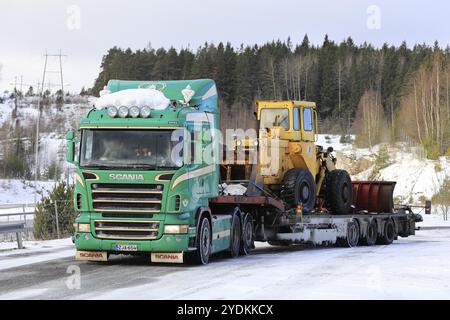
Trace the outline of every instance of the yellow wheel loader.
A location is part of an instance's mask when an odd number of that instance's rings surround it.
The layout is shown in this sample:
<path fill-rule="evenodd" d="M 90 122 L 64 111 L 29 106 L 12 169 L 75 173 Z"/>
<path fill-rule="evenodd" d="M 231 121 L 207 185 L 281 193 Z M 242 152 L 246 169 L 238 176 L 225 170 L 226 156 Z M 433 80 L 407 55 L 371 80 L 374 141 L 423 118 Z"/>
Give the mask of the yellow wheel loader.
<path fill-rule="evenodd" d="M 308 213 L 316 209 L 322 210 L 326 208 L 336 214 L 345 214 L 351 211 L 352 201 L 352 183 L 349 175 L 346 171 L 335 169 L 336 159 L 332 154 L 333 148 L 325 150 L 320 146 L 316 146 L 318 125 L 318 117 L 315 103 L 302 101 L 258 101 L 257 106 L 257 117 L 259 125 L 259 166 L 263 184 L 283 200 L 290 206 L 301 206 L 303 213 Z"/>
<path fill-rule="evenodd" d="M 239 161 L 236 157 L 232 165 L 223 166 L 222 176 L 229 182 L 233 177 L 235 181 L 246 180 L 257 181 L 253 184 L 259 184 L 259 189 L 282 200 L 290 207 L 301 207 L 301 211 L 306 214 L 314 210 L 323 212 L 327 210 L 337 214 L 345 214 L 351 212 L 352 200 L 352 184 L 349 174 L 345 171 L 335 169 L 336 159 L 332 154 L 333 148 L 324 150 L 322 146 L 317 146 L 318 117 L 315 103 L 302 101 L 257 101 L 256 106 L 256 112 L 259 128 L 259 135 L 256 142 L 250 138 L 236 138 L 233 144 L 235 152 L 241 151 L 245 154 Z M 250 166 L 251 151 L 257 148 L 257 165 Z"/>

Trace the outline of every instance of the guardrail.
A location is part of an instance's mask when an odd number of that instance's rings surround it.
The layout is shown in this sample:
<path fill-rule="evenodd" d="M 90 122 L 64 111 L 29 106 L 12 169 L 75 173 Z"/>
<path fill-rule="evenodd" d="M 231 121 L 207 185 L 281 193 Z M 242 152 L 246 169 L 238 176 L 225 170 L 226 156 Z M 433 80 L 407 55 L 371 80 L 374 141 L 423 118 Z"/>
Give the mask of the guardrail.
<path fill-rule="evenodd" d="M 26 208 L 33 208 L 36 206 L 33 204 L 6 204 L 4 205 L 0 205 L 0 210 L 5 209 L 5 210 L 10 209 L 23 209 L 25 212 Z"/>
<path fill-rule="evenodd" d="M 35 212 L 25 212 L 21 213 L 17 213 L 5 214 L 0 214 L 0 217 L 7 217 L 24 216 L 34 216 L 35 214 Z"/>
<path fill-rule="evenodd" d="M 16 234 L 18 247 L 19 249 L 23 249 L 23 246 L 21 234 L 25 231 L 25 226 L 26 222 L 16 222 L 14 223 L 1 223 L 0 226 L 0 234 L 10 233 L 14 233 Z"/>

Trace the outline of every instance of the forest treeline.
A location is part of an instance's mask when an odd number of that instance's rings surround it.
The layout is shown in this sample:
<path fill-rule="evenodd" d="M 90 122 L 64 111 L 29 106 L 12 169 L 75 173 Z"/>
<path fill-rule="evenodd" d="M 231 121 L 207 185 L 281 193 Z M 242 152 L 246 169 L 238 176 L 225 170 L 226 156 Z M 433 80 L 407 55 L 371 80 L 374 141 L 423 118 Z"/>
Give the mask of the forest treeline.
<path fill-rule="evenodd" d="M 449 98 L 450 48 L 443 49 L 436 43 L 432 46 L 416 45 L 410 49 L 404 42 L 399 46 L 384 45 L 379 49 L 367 43 L 356 45 L 351 38 L 338 43 L 326 37 L 321 45 L 312 45 L 306 35 L 301 43 L 293 44 L 290 39 L 269 42 L 262 45 L 242 45 L 236 49 L 229 43 L 206 43 L 197 49 L 151 48 L 136 51 L 115 47 L 109 50 L 102 60 L 100 73 L 92 90 L 96 94 L 112 79 L 143 80 L 159 80 L 201 78 L 213 78 L 218 86 L 224 127 L 250 127 L 254 125 L 253 112 L 255 99 L 285 99 L 317 101 L 322 132 L 347 134 L 357 133 L 357 143 L 362 146 L 371 146 L 380 142 L 393 142 L 406 134 L 426 147 L 430 157 L 436 157 L 447 152 L 450 146 L 450 119 Z"/>

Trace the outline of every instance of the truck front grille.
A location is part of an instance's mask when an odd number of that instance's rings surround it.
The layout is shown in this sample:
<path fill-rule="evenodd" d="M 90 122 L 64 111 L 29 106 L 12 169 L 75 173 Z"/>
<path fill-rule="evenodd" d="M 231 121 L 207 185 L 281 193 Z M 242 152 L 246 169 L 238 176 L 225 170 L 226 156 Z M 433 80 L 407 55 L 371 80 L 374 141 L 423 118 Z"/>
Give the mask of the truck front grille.
<path fill-rule="evenodd" d="M 160 222 L 158 221 L 131 221 L 109 220 L 96 220 L 95 223 L 95 233 L 97 238 L 104 239 L 145 240 L 152 240 L 157 239 L 159 230 Z"/>
<path fill-rule="evenodd" d="M 92 198 L 94 211 L 107 212 L 145 212 L 156 213 L 161 211 L 161 207 L 163 190 L 163 185 L 157 184 L 92 184 Z"/>

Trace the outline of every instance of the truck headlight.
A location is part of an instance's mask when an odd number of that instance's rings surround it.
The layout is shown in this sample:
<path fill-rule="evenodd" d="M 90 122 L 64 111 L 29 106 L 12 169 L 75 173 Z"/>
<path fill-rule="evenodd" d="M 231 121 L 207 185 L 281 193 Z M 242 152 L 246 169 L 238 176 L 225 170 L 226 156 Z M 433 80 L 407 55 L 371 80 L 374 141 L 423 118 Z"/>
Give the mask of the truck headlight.
<path fill-rule="evenodd" d="M 79 223 L 78 226 L 77 231 L 83 233 L 89 233 L 91 232 L 90 225 L 91 224 L 85 224 Z"/>
<path fill-rule="evenodd" d="M 164 228 L 164 233 L 167 234 L 187 234 L 189 230 L 189 226 L 187 225 L 166 225 Z"/>
<path fill-rule="evenodd" d="M 121 106 L 118 111 L 118 113 L 119 117 L 124 118 L 125 118 L 129 115 L 129 111 L 128 107 L 124 106 Z"/>

